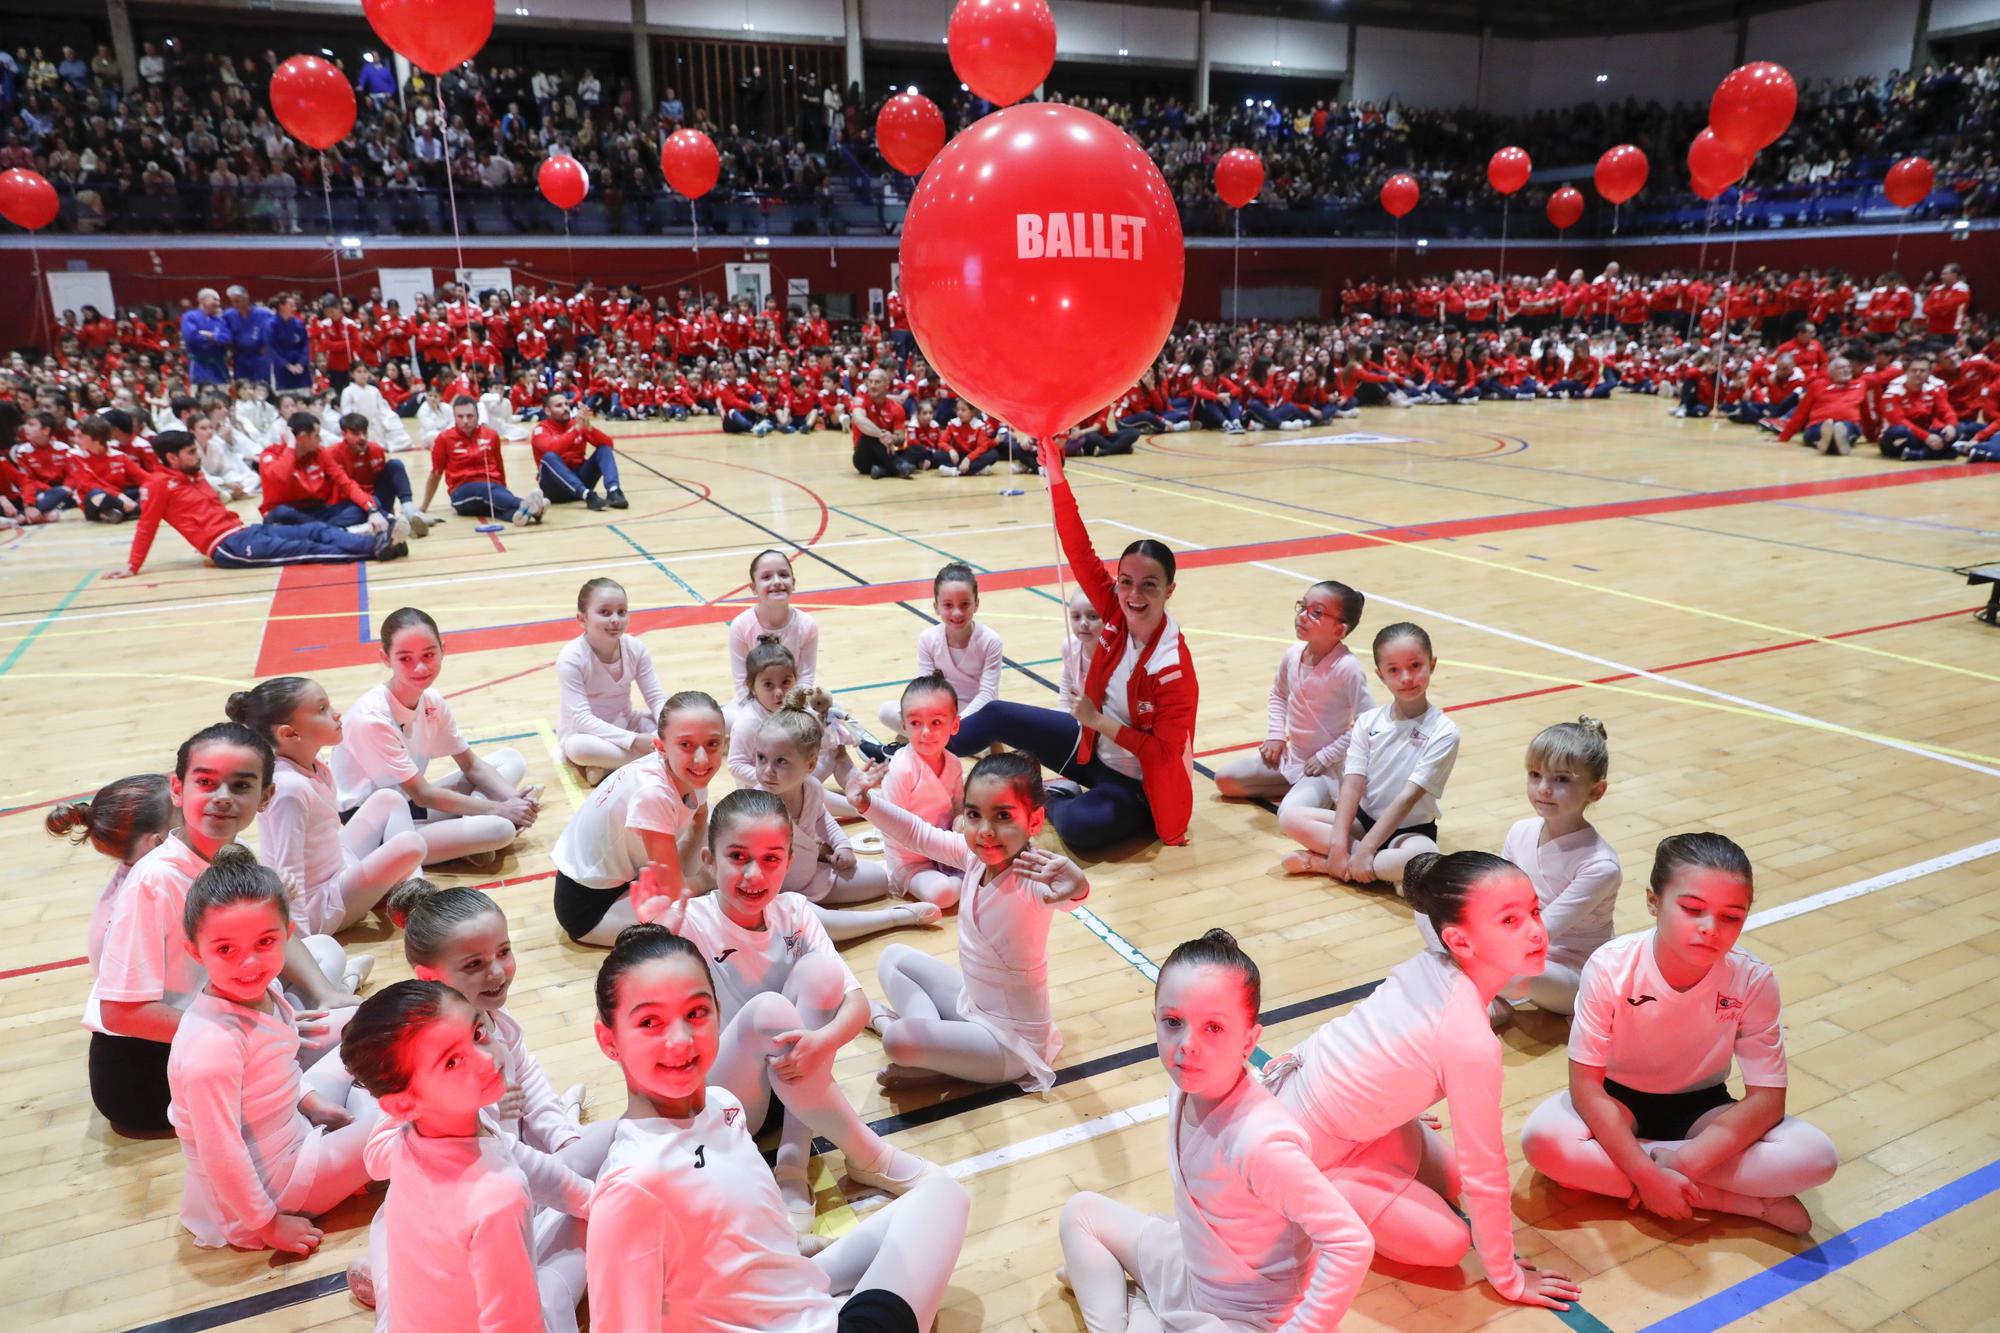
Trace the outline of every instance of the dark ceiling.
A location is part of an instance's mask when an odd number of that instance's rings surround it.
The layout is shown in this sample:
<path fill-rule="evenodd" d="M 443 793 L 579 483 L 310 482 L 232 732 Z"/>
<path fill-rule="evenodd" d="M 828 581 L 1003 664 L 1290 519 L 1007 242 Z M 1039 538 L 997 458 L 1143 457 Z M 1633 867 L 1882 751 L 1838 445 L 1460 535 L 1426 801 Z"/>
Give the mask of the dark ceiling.
<path fill-rule="evenodd" d="M 1489 24 L 1496 35 L 1511 37 L 1584 36 L 1649 31 L 1667 31 L 1733 21 L 1750 14 L 1791 7 L 1807 0 L 1654 0 L 1650 3 L 1631 3 L 1625 0 L 1445 0 L 1214 0 L 1215 8 L 1234 12 L 1476 33 Z M 1886 0 L 1893 4 L 1912 0 Z"/>

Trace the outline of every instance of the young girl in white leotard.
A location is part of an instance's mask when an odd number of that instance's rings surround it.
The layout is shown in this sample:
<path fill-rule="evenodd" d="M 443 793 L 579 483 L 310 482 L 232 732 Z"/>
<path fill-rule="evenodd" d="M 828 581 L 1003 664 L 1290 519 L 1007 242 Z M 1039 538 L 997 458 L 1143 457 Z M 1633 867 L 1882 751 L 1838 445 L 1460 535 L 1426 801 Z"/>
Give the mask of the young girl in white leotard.
<path fill-rule="evenodd" d="M 1063 1208 L 1059 1230 L 1069 1283 L 1089 1333 L 1155 1333 L 1164 1327 L 1196 1333 L 1236 1333 L 1280 1329 L 1326 1333 L 1338 1327 L 1366 1276 L 1373 1251 L 1367 1228 L 1335 1186 L 1315 1170 L 1306 1134 L 1246 1068 L 1259 1037 L 1260 978 L 1255 965 L 1225 930 L 1177 946 L 1159 971 L 1154 1008 L 1159 1055 L 1173 1083 L 1167 1116 L 1175 1215 L 1150 1216 L 1094 1192 L 1075 1195 Z M 1128 1295 L 1127 1274 L 1138 1282 L 1139 1294 Z"/>
<path fill-rule="evenodd" d="M 1570 1038 L 1570 1088 L 1539 1106 L 1522 1130 L 1522 1151 L 1531 1165 L 1564 1186 L 1620 1198 L 1670 1220 L 1699 1209 L 1754 1217 L 1800 1235 L 1811 1231 L 1811 1216 L 1797 1196 L 1830 1180 L 1840 1162 L 1834 1144 L 1821 1130 L 1786 1113 L 1787 1068 L 1778 989 L 1771 967 L 1736 946 L 1751 907 L 1752 866 L 1740 847 L 1717 833 L 1673 835 L 1659 843 L 1646 896 L 1656 928 L 1604 944 L 1584 966 Z M 1733 1062 L 1741 1067 L 1745 1095 L 1736 1100 L 1725 1086 Z"/>
<path fill-rule="evenodd" d="M 1366 998 L 1265 1068 L 1262 1078 L 1311 1135 L 1313 1159 L 1368 1225 L 1380 1256 L 1419 1266 L 1456 1267 L 1471 1243 L 1494 1290 L 1508 1300 L 1564 1310 L 1580 1291 L 1565 1275 L 1521 1263 L 1514 1257 L 1508 1164 L 1501 1129 L 1502 1048 L 1489 1023 L 1487 1007 L 1512 978 L 1538 972 L 1547 949 L 1534 888 L 1516 866 L 1488 853 L 1420 854 L 1407 868 L 1402 890 L 1414 908 L 1428 916 L 1445 949 L 1423 953 L 1400 965 Z M 1442 1098 L 1450 1108 L 1451 1145 L 1419 1118 Z M 1457 1196 L 1471 1227 L 1449 1205 Z"/>
<path fill-rule="evenodd" d="M 614 769 L 643 758 L 652 748 L 657 719 L 667 697 L 644 642 L 628 632 L 629 606 L 626 589 L 609 578 L 593 578 L 579 590 L 577 618 L 584 631 L 560 651 L 555 667 L 558 684 L 557 735 L 564 758 L 581 769 L 588 785 L 595 787 Z M 637 688 L 642 705 L 634 707 L 631 692 Z"/>
<path fill-rule="evenodd" d="M 1005 649 L 1000 634 L 976 620 L 979 603 L 977 576 L 969 566 L 956 562 L 944 566 L 934 578 L 933 610 L 938 621 L 918 635 L 916 677 L 940 674 L 955 692 L 961 716 L 969 716 L 998 697 Z M 881 724 L 892 733 L 902 729 L 901 699 L 890 699 L 879 706 Z"/>
<path fill-rule="evenodd" d="M 720 1075 L 728 1056 L 727 988 L 711 980 L 704 947 L 655 925 L 627 929 L 598 971 L 596 1036 L 601 1049 L 623 1067 L 629 1102 L 592 1197 L 586 1248 L 592 1327 L 605 1333 L 714 1333 L 754 1329 L 764 1333 L 861 1333 L 932 1326 L 967 1229 L 969 1199 L 963 1187 L 943 1173 L 926 1169 L 904 1184 L 906 1192 L 809 1259 L 787 1221 L 787 1207 L 753 1140 L 763 1107 L 739 1098 Z M 782 858 L 784 843 L 769 840 L 752 855 Z"/>
<path fill-rule="evenodd" d="M 1038 764 L 1027 756 L 1010 753 L 982 758 L 966 783 L 964 811 L 951 832 L 938 828 L 888 800 L 884 769 L 879 765 L 860 776 L 849 790 L 856 806 L 895 846 L 908 847 L 933 864 L 953 866 L 959 873 L 959 969 L 903 944 L 884 951 L 878 970 L 889 1005 L 871 1005 L 871 1021 L 891 1062 L 878 1077 L 883 1086 L 898 1087 L 950 1077 L 981 1083 L 1015 1082 L 1035 1093 L 1052 1086 L 1061 1037 L 1053 1019 L 1047 984 L 1047 934 L 1054 911 L 1071 910 L 1089 894 L 1088 879 L 1069 859 L 1030 846 L 1045 820 L 1045 797 Z"/>
<path fill-rule="evenodd" d="M 726 720 L 732 730 L 751 694 L 746 665 L 747 653 L 766 634 L 775 634 L 794 656 L 798 686 L 811 688 L 817 673 L 818 628 L 814 617 L 790 604 L 796 578 L 790 559 L 781 551 L 765 550 L 754 557 L 750 569 L 750 588 L 756 600 L 729 625 L 728 646 L 733 692 L 725 707 Z"/>
<path fill-rule="evenodd" d="M 960 717 L 955 691 L 940 672 L 912 679 L 900 698 L 900 729 L 909 742 L 891 757 L 878 794 L 901 810 L 937 829 L 950 829 L 964 801 L 964 772 L 961 759 L 947 748 L 959 729 Z M 891 839 L 884 849 L 892 890 L 949 911 L 958 903 L 963 872 L 959 865 L 931 860 L 911 842 Z"/>

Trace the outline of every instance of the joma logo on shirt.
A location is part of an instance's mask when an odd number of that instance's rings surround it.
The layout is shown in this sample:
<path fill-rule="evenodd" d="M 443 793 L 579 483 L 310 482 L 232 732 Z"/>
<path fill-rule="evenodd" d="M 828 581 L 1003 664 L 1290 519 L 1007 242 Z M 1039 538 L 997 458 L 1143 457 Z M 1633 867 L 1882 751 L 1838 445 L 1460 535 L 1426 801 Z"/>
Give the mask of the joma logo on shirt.
<path fill-rule="evenodd" d="M 1145 216 L 1095 212 L 1055 213 L 1045 215 L 1038 213 L 1017 213 L 1017 259 L 1031 259 L 1069 257 L 1144 260 Z"/>

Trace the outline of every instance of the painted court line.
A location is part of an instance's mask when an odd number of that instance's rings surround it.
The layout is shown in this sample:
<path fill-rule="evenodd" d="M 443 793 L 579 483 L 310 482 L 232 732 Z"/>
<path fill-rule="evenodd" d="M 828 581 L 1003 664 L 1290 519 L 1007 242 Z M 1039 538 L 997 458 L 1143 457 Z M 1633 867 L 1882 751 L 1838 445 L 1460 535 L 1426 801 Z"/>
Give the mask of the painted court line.
<path fill-rule="evenodd" d="M 45 614 L 0 663 L 0 676 L 7 674 L 49 625 L 53 623 L 97 578 L 98 570 L 92 569 L 87 571 L 77 585 L 53 608 Z"/>

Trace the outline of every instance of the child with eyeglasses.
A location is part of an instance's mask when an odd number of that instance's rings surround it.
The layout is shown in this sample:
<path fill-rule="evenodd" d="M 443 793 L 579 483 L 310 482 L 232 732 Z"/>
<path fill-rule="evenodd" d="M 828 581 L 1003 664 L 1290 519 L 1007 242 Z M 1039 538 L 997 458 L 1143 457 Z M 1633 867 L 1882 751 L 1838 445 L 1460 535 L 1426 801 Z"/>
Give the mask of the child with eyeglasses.
<path fill-rule="evenodd" d="M 1268 697 L 1266 738 L 1253 751 L 1217 768 L 1214 782 L 1225 798 L 1281 800 L 1304 779 L 1323 779 L 1337 789 L 1355 717 L 1372 707 L 1364 669 L 1343 642 L 1360 620 L 1366 601 L 1363 594 L 1338 581 L 1326 580 L 1312 585 L 1295 605 L 1294 630 L 1297 640 L 1282 656 Z"/>

